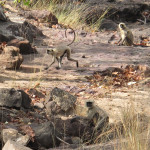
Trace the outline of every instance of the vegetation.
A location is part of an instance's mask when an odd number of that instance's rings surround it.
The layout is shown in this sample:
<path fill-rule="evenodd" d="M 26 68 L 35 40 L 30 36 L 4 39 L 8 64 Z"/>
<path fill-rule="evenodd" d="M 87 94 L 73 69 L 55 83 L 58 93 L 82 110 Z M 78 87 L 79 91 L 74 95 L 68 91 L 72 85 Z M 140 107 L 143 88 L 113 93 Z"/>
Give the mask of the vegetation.
<path fill-rule="evenodd" d="M 136 114 L 135 108 L 132 103 L 131 106 L 124 109 L 121 113 L 121 122 L 117 124 L 111 125 L 105 129 L 104 130 L 100 135 L 96 137 L 95 142 L 96 143 L 104 143 L 110 141 L 111 141 L 111 144 L 113 148 L 114 146 L 114 150 L 149 150 L 148 142 L 149 132 L 149 127 L 148 129 L 149 124 L 148 120 L 147 120 L 145 115 L 142 115 Z"/>
<path fill-rule="evenodd" d="M 109 10 L 109 8 L 100 13 L 97 13 L 96 10 L 91 9 L 91 7 L 88 3 L 84 3 L 83 0 L 81 0 L 77 2 L 73 2 L 73 3 L 68 0 L 49 0 L 51 1 L 45 0 L 14 0 L 15 3 L 20 3 L 24 5 L 26 5 L 31 8 L 45 9 L 45 8 L 47 9 L 55 15 L 58 19 L 59 23 L 64 25 L 68 25 L 74 28 L 82 28 L 94 31 L 98 31 L 99 28 L 102 21 L 105 17 Z"/>

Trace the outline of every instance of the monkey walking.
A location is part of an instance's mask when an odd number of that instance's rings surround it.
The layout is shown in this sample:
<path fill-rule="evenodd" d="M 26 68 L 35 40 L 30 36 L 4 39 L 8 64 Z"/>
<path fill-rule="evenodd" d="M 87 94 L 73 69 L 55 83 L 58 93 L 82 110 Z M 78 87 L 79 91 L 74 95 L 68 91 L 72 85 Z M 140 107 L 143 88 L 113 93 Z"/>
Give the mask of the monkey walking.
<path fill-rule="evenodd" d="M 57 69 L 60 69 L 61 67 L 62 60 L 65 54 L 67 54 L 67 59 L 70 61 L 72 61 L 76 62 L 76 66 L 78 67 L 79 66 L 78 64 L 78 60 L 76 60 L 72 58 L 71 57 L 71 48 L 68 46 L 71 45 L 75 40 L 75 36 L 76 38 L 75 31 L 71 28 L 70 28 L 73 32 L 74 33 L 74 37 L 73 41 L 66 46 L 61 45 L 54 48 L 51 48 L 47 49 L 47 53 L 48 55 L 52 55 L 52 61 L 50 65 L 43 69 L 47 70 L 51 65 L 55 63 L 55 58 L 58 62 L 58 66 Z M 65 31 L 65 35 L 67 38 L 66 33 L 67 28 Z"/>
<path fill-rule="evenodd" d="M 130 46 L 135 45 L 133 42 L 134 39 L 132 31 L 128 28 L 127 27 L 125 24 L 126 23 L 120 23 L 119 26 L 120 34 L 121 38 L 118 43 L 118 45 Z"/>

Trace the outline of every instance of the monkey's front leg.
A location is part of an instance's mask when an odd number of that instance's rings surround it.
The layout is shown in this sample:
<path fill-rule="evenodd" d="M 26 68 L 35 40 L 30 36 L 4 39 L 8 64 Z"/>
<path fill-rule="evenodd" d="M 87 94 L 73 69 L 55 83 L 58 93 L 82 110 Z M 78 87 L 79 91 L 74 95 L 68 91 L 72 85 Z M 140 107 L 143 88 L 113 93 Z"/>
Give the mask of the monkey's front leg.
<path fill-rule="evenodd" d="M 120 43 L 122 39 L 121 37 L 117 44 L 118 45 L 120 45 Z"/>
<path fill-rule="evenodd" d="M 52 60 L 51 64 L 44 68 L 46 70 L 53 64 L 55 63 L 55 56 L 52 56 Z"/>
<path fill-rule="evenodd" d="M 125 39 L 126 38 L 121 38 L 118 43 L 119 47 L 121 45 L 124 45 Z M 121 42 L 120 43 L 120 41 L 121 41 Z"/>
<path fill-rule="evenodd" d="M 56 57 L 56 58 L 58 62 L 58 67 L 55 68 L 57 69 L 61 69 L 61 64 L 62 58 L 60 58 Z"/>

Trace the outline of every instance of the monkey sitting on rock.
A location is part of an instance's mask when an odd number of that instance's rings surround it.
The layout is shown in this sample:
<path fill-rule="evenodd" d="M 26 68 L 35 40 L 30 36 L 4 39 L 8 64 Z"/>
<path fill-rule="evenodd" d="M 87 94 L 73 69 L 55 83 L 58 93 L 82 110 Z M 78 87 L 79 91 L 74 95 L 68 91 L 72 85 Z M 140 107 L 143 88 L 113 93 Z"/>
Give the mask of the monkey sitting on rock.
<path fill-rule="evenodd" d="M 90 100 L 87 100 L 85 103 L 85 107 L 79 106 L 77 105 L 75 108 L 75 114 L 78 116 L 76 116 L 71 120 L 73 121 L 77 119 L 81 119 L 79 118 L 86 120 L 93 126 L 94 126 L 94 131 L 96 132 L 97 130 L 101 130 L 104 126 L 104 125 L 108 124 L 109 120 L 109 118 L 106 112 L 94 104 L 94 101 Z"/>

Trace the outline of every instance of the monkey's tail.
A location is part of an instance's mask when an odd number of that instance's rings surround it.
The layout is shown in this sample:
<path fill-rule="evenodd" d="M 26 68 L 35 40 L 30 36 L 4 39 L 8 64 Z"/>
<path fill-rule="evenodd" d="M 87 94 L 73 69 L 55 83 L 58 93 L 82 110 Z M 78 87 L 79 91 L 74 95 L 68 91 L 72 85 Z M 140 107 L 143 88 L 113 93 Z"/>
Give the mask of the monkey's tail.
<path fill-rule="evenodd" d="M 75 32 L 73 28 L 70 27 L 66 29 L 65 32 L 65 36 L 67 39 L 67 31 L 66 33 L 67 29 L 71 29 L 73 31 L 74 37 L 71 43 L 70 42 L 67 46 L 71 45 L 75 40 L 76 36 Z"/>

